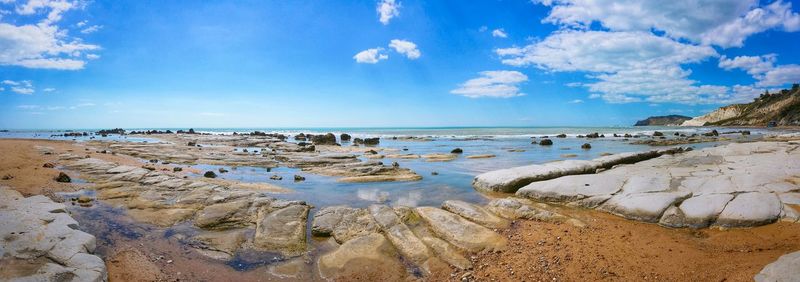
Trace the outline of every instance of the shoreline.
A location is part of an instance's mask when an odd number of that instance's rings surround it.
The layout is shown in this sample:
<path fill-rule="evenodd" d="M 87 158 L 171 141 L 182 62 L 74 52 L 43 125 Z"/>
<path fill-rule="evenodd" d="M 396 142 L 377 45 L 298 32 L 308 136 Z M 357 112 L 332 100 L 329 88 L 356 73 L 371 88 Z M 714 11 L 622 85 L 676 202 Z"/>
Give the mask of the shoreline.
<path fill-rule="evenodd" d="M 563 206 L 554 205 L 545 207 L 548 211 L 578 220 L 569 224 L 556 217 L 540 218 L 536 220 L 512 219 L 511 227 L 497 229 L 498 233 L 510 243 L 499 252 L 476 251 L 463 253 L 473 266 L 472 270 L 462 270 L 438 263 L 419 263 L 420 268 L 425 270 L 424 279 L 437 280 L 461 280 L 461 276 L 505 278 L 514 277 L 573 279 L 579 277 L 587 279 L 597 279 L 613 277 L 630 279 L 637 268 L 643 266 L 642 261 L 619 259 L 631 255 L 604 246 L 624 243 L 631 235 L 620 233 L 621 238 L 604 236 L 623 226 L 635 235 L 648 234 L 662 238 L 661 242 L 649 240 L 635 242 L 631 248 L 655 248 L 660 250 L 651 254 L 660 258 L 652 263 L 671 262 L 669 267 L 649 272 L 663 278 L 683 279 L 697 277 L 690 274 L 670 276 L 669 272 L 686 266 L 681 261 L 687 257 L 665 257 L 661 256 L 681 249 L 697 258 L 720 263 L 741 254 L 729 251 L 737 248 L 738 244 L 727 244 L 716 241 L 720 236 L 745 242 L 755 237 L 762 238 L 765 247 L 750 249 L 754 256 L 740 262 L 750 265 L 737 272 L 725 268 L 709 272 L 707 278 L 725 277 L 738 280 L 750 277 L 768 263 L 772 262 L 785 252 L 799 250 L 800 245 L 785 244 L 785 242 L 799 242 L 800 230 L 795 223 L 782 222 L 752 229 L 736 229 L 724 230 L 704 229 L 695 232 L 688 229 L 670 229 L 655 225 L 629 221 L 612 215 L 585 210 L 577 210 Z M 311 278 L 301 273 L 313 274 L 319 266 L 317 259 L 334 253 L 338 249 L 355 247 L 349 238 L 310 236 L 311 258 L 300 259 L 288 257 L 280 263 L 269 263 L 247 270 L 241 271 L 216 261 L 198 257 L 192 262 L 175 257 L 185 249 L 185 243 L 178 237 L 171 237 L 161 243 L 154 243 L 144 250 L 155 251 L 154 246 L 168 251 L 168 255 L 156 255 L 134 250 L 137 244 L 150 244 L 145 239 L 171 229 L 143 229 L 156 233 L 136 239 L 118 239 L 111 245 L 99 247 L 103 249 L 110 277 L 128 279 L 148 277 L 176 277 L 179 272 L 185 275 L 190 271 L 196 271 L 205 265 L 213 265 L 217 273 L 228 273 L 244 281 L 257 280 L 255 273 L 280 273 L 277 277 Z M 138 159 L 122 154 L 106 154 L 85 150 L 99 144 L 94 141 L 88 142 L 0 139 L 0 147 L 5 152 L 12 152 L 16 157 L 4 159 L 0 164 L 0 173 L 12 173 L 21 176 L 10 179 L 15 189 L 21 189 L 30 195 L 47 194 L 64 191 L 69 192 L 92 187 L 98 184 L 62 184 L 49 180 L 59 169 L 41 169 L 42 162 L 59 162 L 59 153 L 71 151 L 76 154 L 89 154 L 91 158 L 99 158 L 117 163 L 138 166 L 150 165 L 146 158 Z M 338 270 L 337 279 L 360 278 L 376 279 L 385 278 L 390 279 L 412 275 L 385 257 L 359 262 L 358 255 L 352 264 L 346 263 L 347 267 Z M 516 276 L 509 276 L 506 266 L 513 265 L 522 250 L 543 249 L 543 254 L 560 254 L 565 247 L 575 251 L 569 256 L 574 259 L 584 253 L 592 255 L 596 260 L 579 260 L 567 263 L 566 256 L 559 256 L 558 261 L 566 263 L 563 268 L 553 268 L 559 275 L 535 267 L 526 269 L 521 265 L 513 268 Z M 402 226 L 406 226 L 416 237 L 427 238 L 422 231 L 427 226 L 438 226 L 435 221 L 418 222 L 412 219 L 422 210 L 412 210 L 410 217 L 401 217 Z M 495 213 L 503 214 L 505 207 L 494 205 L 494 201 L 486 206 L 469 204 L 444 208 L 459 218 L 469 215 L 458 209 L 485 209 L 492 211 L 485 216 Z M 586 268 L 602 270 L 590 267 L 605 258 L 617 258 L 608 260 L 607 268 L 616 267 L 615 276 L 593 274 L 573 270 Z M 385 228 L 401 228 L 388 226 L 379 227 L 377 233 L 387 237 L 396 250 L 403 256 L 410 255 L 403 245 L 405 241 L 394 241 Z M 545 235 L 560 234 L 565 231 L 572 234 L 583 234 L 574 238 L 555 235 L 565 241 L 558 244 L 539 244 Z M 375 273 L 368 271 L 374 262 L 394 270 L 383 273 Z M 314 227 L 320 210 L 327 206 L 314 207 L 308 218 Z M 353 210 L 359 213 L 366 213 L 368 218 L 378 218 L 371 207 Z M 42 155 L 36 146 L 50 146 L 56 151 L 49 155 Z M 154 164 L 156 172 L 165 169 L 172 170 L 174 163 L 164 164 Z M 195 279 L 214 279 L 210 272 L 192 274 Z M 100 179 L 107 176 L 91 176 L 91 171 L 97 171 L 88 167 L 76 170 L 86 170 L 89 179 Z M 135 226 L 142 225 L 125 214 L 120 219 Z M 143 267 L 149 270 L 131 274 L 122 270 Z M 688 236 L 696 232 L 712 234 L 704 238 L 695 238 Z M 35 189 L 43 186 L 50 187 L 51 192 Z M 555 262 L 547 255 L 546 263 L 553 266 Z M 588 240 L 599 243 L 584 248 Z M 479 218 L 467 217 L 470 221 L 485 222 Z M 445 240 L 457 244 L 463 244 L 453 238 Z M 403 209 L 395 209 L 394 213 L 404 214 Z M 451 231 L 439 230 L 444 233 L 429 238 L 435 238 Z M 677 239 L 681 242 L 673 244 L 668 240 Z M 354 272 L 353 269 L 363 269 L 364 273 Z M 85 173 L 81 171 L 77 178 L 83 178 Z M 360 230 L 352 226 L 348 226 L 349 230 Z M 552 230 L 543 235 L 540 230 Z M 77 162 L 62 160 L 63 164 Z M 0 181 L 4 186 L 10 181 Z M 107 200 L 97 200 L 99 205 Z M 775 227 L 784 231 L 775 232 Z M 437 257 L 443 258 L 441 253 L 437 253 Z M 9 143 L 17 143 L 9 148 Z M 366 234 L 376 234 L 374 230 Z M 27 171 L 35 172 L 28 176 Z M 716 247 L 708 249 L 712 245 Z"/>

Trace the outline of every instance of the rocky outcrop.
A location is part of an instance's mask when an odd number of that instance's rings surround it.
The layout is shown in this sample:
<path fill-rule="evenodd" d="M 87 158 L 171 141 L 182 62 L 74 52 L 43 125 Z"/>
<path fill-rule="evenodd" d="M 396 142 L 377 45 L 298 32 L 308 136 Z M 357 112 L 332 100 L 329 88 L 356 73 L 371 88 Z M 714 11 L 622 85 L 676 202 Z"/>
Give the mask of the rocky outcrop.
<path fill-rule="evenodd" d="M 766 93 L 755 99 L 753 102 L 745 104 L 736 104 L 722 107 L 710 113 L 687 121 L 682 124 L 684 126 L 704 126 L 708 125 L 725 126 L 765 126 L 769 125 L 782 126 L 795 126 L 800 125 L 800 87 L 796 83 L 792 89 L 786 89 L 776 93 Z"/>
<path fill-rule="evenodd" d="M 681 149 L 671 149 L 667 150 L 623 153 L 601 157 L 590 161 L 578 160 L 568 160 L 558 161 L 542 164 L 531 165 L 487 172 L 476 176 L 472 184 L 474 188 L 480 191 L 513 192 L 522 187 L 533 182 L 547 180 L 569 175 L 587 174 L 594 173 L 599 169 L 607 169 L 617 165 L 633 163 L 657 157 L 666 154 L 681 151 Z"/>
<path fill-rule="evenodd" d="M 78 223 L 67 214 L 64 204 L 56 203 L 44 196 L 36 196 L 25 198 L 19 193 L 6 187 L 0 187 L 0 261 L 8 261 L 4 265 L 13 265 L 13 261 L 23 261 L 32 265 L 34 270 L 29 273 L 19 273 L 20 277 L 3 277 L 12 281 L 107 281 L 107 272 L 105 264 L 102 259 L 93 254 L 96 246 L 95 237 L 91 235 L 78 230 Z"/>
<path fill-rule="evenodd" d="M 797 202 L 796 194 L 800 171 L 800 144 L 789 142 L 756 142 L 752 143 L 737 143 L 674 155 L 669 155 L 633 164 L 621 166 L 595 174 L 574 175 L 530 183 L 517 191 L 516 196 L 540 201 L 562 203 L 572 206 L 598 209 L 630 219 L 658 223 L 664 226 L 700 228 L 709 226 L 734 227 L 756 226 L 775 222 L 783 217 L 791 221 L 797 221 L 797 214 L 789 205 Z"/>
<path fill-rule="evenodd" d="M 677 115 L 669 115 L 665 116 L 654 116 L 646 118 L 647 119 L 637 121 L 633 126 L 676 126 L 680 125 L 684 122 L 692 119 L 692 117 Z"/>

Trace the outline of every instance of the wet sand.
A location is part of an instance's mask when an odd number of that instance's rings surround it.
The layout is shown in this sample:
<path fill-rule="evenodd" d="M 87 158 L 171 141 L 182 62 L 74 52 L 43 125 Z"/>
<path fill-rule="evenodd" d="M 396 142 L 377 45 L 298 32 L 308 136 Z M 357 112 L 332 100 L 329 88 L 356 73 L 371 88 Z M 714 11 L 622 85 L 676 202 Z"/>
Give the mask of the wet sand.
<path fill-rule="evenodd" d="M 457 280 L 469 275 L 480 280 L 570 281 L 593 280 L 709 280 L 748 281 L 766 265 L 784 254 L 800 250 L 800 225 L 781 222 L 756 228 L 724 230 L 710 229 L 697 230 L 664 228 L 656 225 L 626 220 L 612 215 L 593 211 L 572 211 L 573 215 L 588 223 L 590 227 L 582 229 L 571 225 L 533 221 L 516 221 L 509 230 L 498 230 L 510 240 L 508 249 L 501 252 L 472 255 L 474 269 L 467 271 L 440 269 L 427 278 L 432 281 Z M 85 226 L 92 219 L 78 218 L 82 229 L 94 230 L 93 235 L 98 236 L 98 252 L 106 261 L 110 281 L 172 281 L 176 280 L 209 281 L 263 281 L 288 279 L 269 274 L 270 265 L 262 265 L 243 271 L 216 261 L 210 260 L 190 251 L 176 239 L 166 236 L 166 230 L 157 228 L 136 230 L 137 236 L 127 236 L 125 223 L 133 222 L 123 214 L 117 223 L 97 223 L 93 226 Z M 58 173 L 58 153 L 43 156 L 35 146 L 53 147 L 56 152 L 70 151 L 114 162 L 143 165 L 141 160 L 124 156 L 87 152 L 82 144 L 66 141 L 30 140 L 0 140 L 0 176 L 10 175 L 14 178 L 0 181 L 0 185 L 7 185 L 26 195 L 42 194 L 55 197 L 55 192 L 71 192 L 90 184 L 59 183 L 52 180 Z M 373 266 L 362 265 L 348 270 L 347 280 L 402 279 L 402 273 L 382 271 Z M 311 273 L 303 277 L 288 280 L 308 280 L 316 277 Z M 42 168 L 45 162 L 53 162 L 57 168 Z M 107 230 L 106 234 L 97 234 L 99 230 Z M 302 263 L 307 270 L 311 267 Z"/>

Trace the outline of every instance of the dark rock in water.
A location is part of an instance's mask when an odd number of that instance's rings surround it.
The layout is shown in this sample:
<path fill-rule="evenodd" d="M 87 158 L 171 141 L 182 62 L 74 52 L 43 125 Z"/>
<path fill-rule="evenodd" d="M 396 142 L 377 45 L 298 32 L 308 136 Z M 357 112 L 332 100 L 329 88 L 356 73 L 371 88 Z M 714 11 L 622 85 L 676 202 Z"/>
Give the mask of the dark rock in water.
<path fill-rule="evenodd" d="M 54 178 L 55 181 L 63 183 L 67 183 L 71 182 L 71 178 L 65 173 L 60 171 L 58 176 Z"/>
<path fill-rule="evenodd" d="M 585 143 L 580 147 L 583 149 L 591 149 L 591 145 L 589 143 Z"/>
<path fill-rule="evenodd" d="M 294 136 L 294 139 L 297 141 L 303 141 L 307 140 L 307 138 L 305 134 L 304 133 L 300 133 L 300 134 Z"/>
<path fill-rule="evenodd" d="M 220 168 L 217 170 L 221 173 L 227 173 L 228 171 L 228 170 L 224 168 Z"/>
<path fill-rule="evenodd" d="M 335 135 L 331 133 L 326 133 L 328 134 L 320 135 L 316 135 L 312 136 L 312 140 L 313 144 L 318 145 L 337 145 L 336 141 L 336 137 Z"/>
<path fill-rule="evenodd" d="M 272 180 L 282 180 L 282 177 L 278 175 L 273 175 L 269 178 Z"/>
<path fill-rule="evenodd" d="M 248 152 L 249 152 L 247 148 L 246 148 L 242 150 L 244 151 L 243 152 L 247 153 Z"/>
<path fill-rule="evenodd" d="M 53 168 L 56 166 L 52 163 L 46 163 L 42 166 L 45 168 Z"/>
<path fill-rule="evenodd" d="M 743 136 L 744 135 L 749 135 L 752 133 L 748 130 L 745 130 L 741 132 Z"/>
<path fill-rule="evenodd" d="M 546 146 L 548 146 L 553 145 L 553 141 L 549 139 L 542 139 L 539 143 L 539 145 Z"/>
<path fill-rule="evenodd" d="M 174 167 L 173 170 L 173 172 L 181 172 L 182 170 L 182 168 L 180 167 Z"/>
<path fill-rule="evenodd" d="M 630 138 L 633 136 L 631 134 L 627 134 L 627 132 L 624 136 L 624 138 Z"/>
<path fill-rule="evenodd" d="M 394 161 L 393 163 L 392 161 L 392 167 L 396 167 L 395 168 L 400 166 L 398 162 Z"/>
<path fill-rule="evenodd" d="M 663 136 L 665 135 L 661 132 L 657 131 L 655 131 L 652 136 L 656 137 Z"/>
<path fill-rule="evenodd" d="M 433 176 L 439 175 L 439 173 L 435 171 L 431 172 L 431 175 L 435 175 Z"/>
<path fill-rule="evenodd" d="M 713 130 L 710 132 L 701 134 L 704 136 L 719 136 L 719 134 L 717 130 Z"/>
<path fill-rule="evenodd" d="M 105 137 L 109 134 L 116 134 L 123 135 L 125 134 L 125 130 L 120 128 L 116 128 L 114 129 L 104 129 L 96 132 L 96 134 Z"/>
<path fill-rule="evenodd" d="M 364 142 L 362 138 L 354 138 L 353 140 L 353 144 L 356 145 L 363 144 L 363 142 Z"/>
<path fill-rule="evenodd" d="M 373 138 L 365 138 L 364 141 L 364 145 L 372 146 L 377 145 L 380 143 L 379 138 L 377 137 Z"/>
<path fill-rule="evenodd" d="M 635 126 L 676 126 L 680 125 L 685 121 L 692 119 L 691 117 L 678 115 L 668 115 L 666 116 L 658 116 L 648 117 L 647 119 L 638 121 L 635 124 Z"/>
<path fill-rule="evenodd" d="M 340 135 L 340 139 L 343 143 L 345 141 L 349 141 L 351 140 L 351 136 L 349 134 L 343 133 Z"/>
<path fill-rule="evenodd" d="M 672 135 L 676 136 L 680 136 L 680 133 L 678 132 L 676 132 Z"/>
<path fill-rule="evenodd" d="M 212 171 L 207 171 L 204 173 L 204 177 L 209 178 L 215 178 L 217 177 L 216 173 L 215 173 Z"/>
<path fill-rule="evenodd" d="M 148 161 L 151 163 L 158 163 L 158 160 L 156 159 L 152 159 Z"/>
<path fill-rule="evenodd" d="M 535 140 L 534 140 L 530 143 L 533 144 L 537 144 L 539 143 Z"/>
<path fill-rule="evenodd" d="M 596 133 L 591 133 L 586 135 L 587 138 L 597 138 L 601 137 L 599 133 L 595 132 Z"/>
<path fill-rule="evenodd" d="M 366 154 L 370 154 L 374 155 L 379 153 L 378 152 L 374 150 L 369 150 L 364 153 Z"/>
<path fill-rule="evenodd" d="M 463 152 L 464 151 L 460 148 L 456 148 L 452 150 L 451 153 L 454 154 L 462 154 Z"/>
<path fill-rule="evenodd" d="M 568 136 L 565 134 L 560 134 L 555 136 L 558 138 L 565 138 Z"/>
<path fill-rule="evenodd" d="M 304 181 L 305 179 L 306 178 L 300 175 L 294 175 L 294 181 L 297 182 Z"/>

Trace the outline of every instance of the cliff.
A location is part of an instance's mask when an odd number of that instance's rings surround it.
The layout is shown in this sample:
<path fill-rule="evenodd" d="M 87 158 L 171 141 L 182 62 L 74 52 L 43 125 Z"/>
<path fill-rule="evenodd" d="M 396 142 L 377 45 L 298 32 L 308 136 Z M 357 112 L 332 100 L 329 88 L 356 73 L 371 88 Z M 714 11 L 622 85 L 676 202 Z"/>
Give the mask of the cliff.
<path fill-rule="evenodd" d="M 693 118 L 685 116 L 677 115 L 668 115 L 666 116 L 657 116 L 649 117 L 646 119 L 635 122 L 635 126 L 675 126 L 680 125 L 684 122 Z"/>
<path fill-rule="evenodd" d="M 777 126 L 800 126 L 800 87 L 796 83 L 791 90 L 783 90 L 774 94 L 765 93 L 750 103 L 744 104 L 736 104 L 722 107 L 710 113 L 684 122 L 681 126 L 708 126 L 712 125 L 723 126 L 766 126 L 773 122 Z"/>

